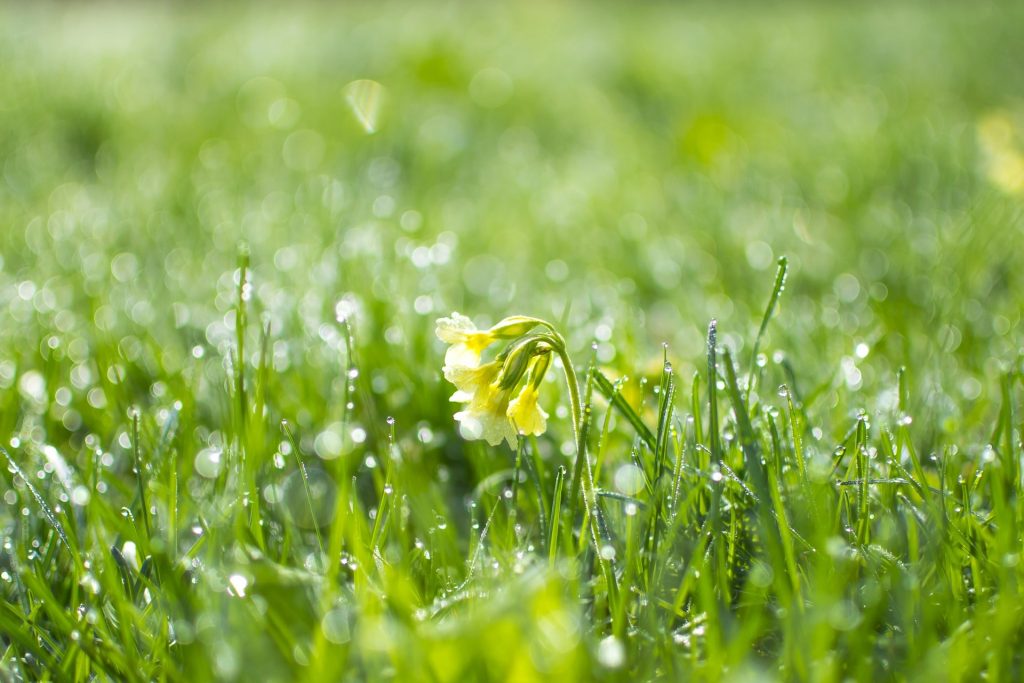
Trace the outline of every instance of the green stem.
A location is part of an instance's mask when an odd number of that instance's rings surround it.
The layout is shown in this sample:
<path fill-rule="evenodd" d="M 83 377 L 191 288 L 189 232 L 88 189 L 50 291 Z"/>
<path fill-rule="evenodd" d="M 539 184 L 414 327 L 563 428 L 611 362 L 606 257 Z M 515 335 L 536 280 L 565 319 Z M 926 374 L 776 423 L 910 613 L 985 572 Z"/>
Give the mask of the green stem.
<path fill-rule="evenodd" d="M 553 336 L 558 343 L 553 345 L 561 360 L 570 395 L 570 403 L 576 447 L 577 471 L 582 470 L 582 479 L 581 486 L 587 516 L 591 521 L 586 524 L 599 562 L 605 577 L 609 592 L 614 596 L 617 592 L 613 572 L 608 560 L 602 553 L 602 538 L 607 538 L 607 533 L 603 517 L 598 504 L 592 470 L 586 456 L 586 450 L 583 409 L 577 376 L 567 353 L 564 340 L 558 334 L 553 332 Z"/>

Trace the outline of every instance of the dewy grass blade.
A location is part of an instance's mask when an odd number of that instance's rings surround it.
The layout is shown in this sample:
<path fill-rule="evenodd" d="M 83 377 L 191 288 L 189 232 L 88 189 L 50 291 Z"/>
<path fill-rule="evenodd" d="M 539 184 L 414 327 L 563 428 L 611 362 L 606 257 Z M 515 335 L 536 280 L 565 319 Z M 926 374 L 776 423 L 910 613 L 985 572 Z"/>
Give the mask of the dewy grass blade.
<path fill-rule="evenodd" d="M 319 551 L 317 555 L 317 565 L 322 573 L 324 569 L 325 551 L 322 536 L 319 525 L 307 474 L 305 466 L 301 459 L 301 453 L 299 445 L 286 420 L 282 420 L 281 425 L 282 430 L 291 443 L 293 455 L 302 481 L 304 494 L 315 536 L 317 540 Z"/>
<path fill-rule="evenodd" d="M 778 265 L 775 279 L 770 298 L 765 310 L 751 351 L 750 374 L 750 383 L 745 398 L 745 404 L 749 405 L 749 399 L 754 383 L 754 379 L 757 367 L 757 358 L 762 340 L 780 297 L 785 287 L 785 283 L 788 270 L 788 259 L 784 255 L 778 259 Z"/>
<path fill-rule="evenodd" d="M 719 427 L 717 389 L 718 375 L 717 352 L 717 320 L 712 320 L 709 324 L 707 332 L 707 343 L 706 347 L 707 355 L 708 408 L 709 418 L 708 434 L 713 465 L 721 462 L 722 458 Z"/>
<path fill-rule="evenodd" d="M 145 536 L 144 542 L 148 545 L 152 538 L 151 526 L 149 519 L 149 505 L 146 494 L 147 483 L 141 456 L 141 449 L 139 431 L 140 414 L 137 407 L 132 407 L 130 411 L 131 427 L 131 450 L 134 468 Z"/>
<path fill-rule="evenodd" d="M 562 495 L 565 477 L 565 469 L 560 466 L 556 472 L 552 497 L 551 511 L 549 516 L 550 524 L 548 531 L 548 557 L 550 566 L 554 566 L 557 562 L 559 542 L 560 535 L 559 531 L 560 527 Z"/>
<path fill-rule="evenodd" d="M 998 12 L 901 2 L 898 12 L 800 7 L 800 38 L 778 49 L 788 15 L 753 3 L 742 14 L 708 4 L 697 27 L 667 2 L 596 8 L 585 3 L 463 4 L 447 13 L 409 1 L 252 9 L 241 18 L 196 4 L 187 17 L 101 11 L 93 2 L 0 14 L 0 680 L 244 681 L 597 680 L 617 682 L 732 678 L 1022 680 L 1024 85 L 1017 73 L 1024 3 L 1000 3 Z M 381 117 L 373 97 L 348 97 L 358 116 L 333 116 L 349 95 L 385 92 L 400 97 Z M 744 78 L 747 62 L 796 79 Z"/>
<path fill-rule="evenodd" d="M 21 478 L 43 515 L 62 543 L 77 561 L 77 553 L 69 541 L 67 534 L 49 506 L 32 482 L 13 459 L 5 448 L 0 447 L 0 452 L 6 460 L 11 473 Z"/>
<path fill-rule="evenodd" d="M 599 391 L 611 404 L 617 411 L 625 417 L 638 435 L 653 453 L 656 448 L 656 439 L 654 435 L 608 378 L 599 370 L 595 369 L 593 374 L 595 385 Z"/>

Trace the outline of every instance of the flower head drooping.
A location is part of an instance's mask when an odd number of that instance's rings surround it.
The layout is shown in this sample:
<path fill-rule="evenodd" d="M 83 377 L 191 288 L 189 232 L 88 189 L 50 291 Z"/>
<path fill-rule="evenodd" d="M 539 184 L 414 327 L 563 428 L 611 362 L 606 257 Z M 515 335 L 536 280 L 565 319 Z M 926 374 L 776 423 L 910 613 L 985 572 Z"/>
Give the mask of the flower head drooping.
<path fill-rule="evenodd" d="M 478 330 L 468 318 L 455 313 L 449 318 L 443 318 L 437 321 L 437 337 L 451 345 L 447 352 L 443 374 L 458 389 L 450 400 L 467 404 L 465 409 L 456 413 L 455 418 L 460 424 L 460 431 L 466 439 L 483 439 L 491 445 L 499 445 L 503 440 L 514 446 L 518 433 L 540 435 L 546 428 L 547 415 L 538 405 L 538 388 L 549 363 L 552 348 L 543 340 L 552 338 L 547 334 L 530 333 L 535 327 L 548 325 L 536 319 L 520 316 L 506 318 L 488 330 Z M 507 347 L 497 354 L 494 360 L 481 364 L 481 355 L 490 345 L 499 340 L 511 340 Z M 528 379 L 517 396 L 516 391 L 527 375 Z"/>
<path fill-rule="evenodd" d="M 609 537 L 587 456 L 583 406 L 576 374 L 566 349 L 565 341 L 550 324 L 542 320 L 520 316 L 507 318 L 488 330 L 479 332 L 468 318 L 457 314 L 437 321 L 437 336 L 449 345 L 443 375 L 459 389 L 451 399 L 468 405 L 454 416 L 465 439 L 484 439 L 494 447 L 505 441 L 514 446 L 520 434 L 539 435 L 545 431 L 547 415 L 538 405 L 538 390 L 552 358 L 557 355 L 568 388 L 576 455 L 575 473 L 582 473 L 582 497 L 591 523 L 587 525 L 605 580 L 609 586 L 617 586 L 616 575 L 603 551 Z M 482 352 L 497 340 L 512 340 L 491 362 L 480 364 Z M 575 495 L 570 515 L 575 516 Z M 522 383 L 522 389 L 512 398 Z"/>
<path fill-rule="evenodd" d="M 539 321 L 523 316 L 513 316 L 506 318 L 487 330 L 478 330 L 470 318 L 453 311 L 451 317 L 440 318 L 436 322 L 436 336 L 442 341 L 451 345 L 446 353 L 445 367 L 474 367 L 479 365 L 482 352 L 496 341 L 519 337 L 538 325 Z"/>

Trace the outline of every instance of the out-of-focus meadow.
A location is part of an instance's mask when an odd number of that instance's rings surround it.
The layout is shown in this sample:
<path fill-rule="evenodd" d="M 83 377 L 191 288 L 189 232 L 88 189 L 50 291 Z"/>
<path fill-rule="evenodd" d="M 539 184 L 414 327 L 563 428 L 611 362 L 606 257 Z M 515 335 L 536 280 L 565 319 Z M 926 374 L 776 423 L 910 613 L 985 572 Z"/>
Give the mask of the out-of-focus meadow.
<path fill-rule="evenodd" d="M 704 327 L 713 316 L 739 350 L 760 314 L 777 255 L 788 255 L 792 267 L 783 325 L 772 331 L 774 346 L 799 354 L 803 381 L 885 389 L 897 364 L 909 363 L 953 412 L 970 406 L 991 378 L 991 359 L 1016 352 L 1019 311 L 1021 118 L 1020 11 L 1010 6 L 858 6 L 853 8 L 645 6 L 630 9 L 535 3 L 516 8 L 460 6 L 181 10 L 88 5 L 46 10 L 6 9 L 2 32 L 3 296 L 17 324 L 4 327 L 5 341 L 26 354 L 55 322 L 80 360 L 102 339 L 120 342 L 128 361 L 152 371 L 181 369 L 196 344 L 215 349 L 234 336 L 229 329 L 238 243 L 244 239 L 252 253 L 254 299 L 271 318 L 276 368 L 301 368 L 282 382 L 327 377 L 318 329 L 333 318 L 338 301 L 358 311 L 359 341 L 381 355 L 381 400 L 394 412 L 436 393 L 430 343 L 434 314 L 462 308 L 485 320 L 524 310 L 567 321 L 581 345 L 598 336 L 602 363 L 659 357 L 662 341 L 686 362 L 700 357 Z M 873 351 L 865 360 L 854 352 L 860 342 Z"/>
<path fill-rule="evenodd" d="M 294 445 L 328 489 L 337 457 L 354 464 L 345 476 L 367 476 L 391 447 L 402 453 L 438 506 L 441 523 L 505 458 L 461 441 L 454 427 L 433 319 L 457 309 L 485 325 L 516 312 L 555 320 L 581 368 L 593 359 L 610 376 L 659 377 L 666 351 L 684 385 L 705 365 L 704 333 L 711 318 L 743 369 L 764 367 L 763 401 L 787 383 L 827 454 L 863 410 L 874 420 L 913 417 L 914 439 L 923 455 L 951 443 L 979 458 L 1012 385 L 1000 379 L 1020 364 L 1024 236 L 1024 8 L 1015 3 L 526 4 L 391 3 L 338 6 L 56 4 L 0 7 L 0 441 L 29 472 L 40 462 L 40 485 L 67 508 L 92 509 L 98 496 L 132 506 L 132 416 L 139 415 L 146 448 L 179 459 L 182 537 L 233 514 L 220 507 L 222 456 L 240 430 L 233 401 L 241 254 L 247 254 L 245 361 L 264 402 L 244 438 L 267 469 L 264 505 L 305 509 L 282 419 L 294 430 Z M 246 661 L 250 624 L 236 618 L 213 640 L 200 638 L 214 609 L 192 622 L 178 614 L 165 644 L 199 648 L 225 679 L 255 663 L 282 679 L 328 646 L 275 625 L 279 653 Z M 557 625 L 539 626 L 576 633 L 558 663 L 581 677 L 610 645 L 566 606 Z M 554 383 L 543 399 L 553 426 L 535 445 L 549 466 L 574 452 L 564 397 Z M 28 510 L 40 538 L 48 527 L 19 483 L 0 505 L 0 530 L 25 545 Z M 755 361 L 750 354 L 780 256 L 789 258 L 788 285 Z M 47 604 L 19 574 L 10 543 L 0 554 L 10 604 Z M 98 513 L 79 521 L 82 546 L 120 544 L 131 535 Z M 450 580 L 427 571 L 392 599 L 422 610 Z M 453 577 L 459 553 L 485 544 L 464 528 L 436 552 Z M 93 480 L 51 486 L 52 450 Z M 299 565 L 312 540 L 286 532 L 278 563 Z M 314 600 L 309 614 L 294 618 L 330 633 L 336 611 Z M 359 642 L 398 637 L 384 610 Z M 230 562 L 214 552 L 210 595 L 223 593 Z M 450 671 L 423 654 L 415 670 L 443 681 Z M 529 609 L 562 604 L 559 592 L 545 583 Z M 610 459 L 628 463 L 630 437 L 620 435 Z M 907 401 L 898 411 L 897 368 L 906 365 Z M 97 643 L 94 655 L 114 672 L 120 660 Z M 71 644 L 54 616 L 47 639 Z M 450 636 L 452 662 L 472 633 Z M 355 347 L 348 353 L 341 319 L 351 325 Z M 528 669 L 557 672 L 535 654 Z M 639 402 L 636 383 L 622 391 Z"/>

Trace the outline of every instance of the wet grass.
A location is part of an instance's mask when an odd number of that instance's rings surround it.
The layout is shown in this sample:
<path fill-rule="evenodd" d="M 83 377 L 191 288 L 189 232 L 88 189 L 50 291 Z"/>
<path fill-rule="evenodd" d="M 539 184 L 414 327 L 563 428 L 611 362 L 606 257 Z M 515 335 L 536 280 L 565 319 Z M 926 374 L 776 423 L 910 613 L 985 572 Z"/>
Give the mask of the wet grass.
<path fill-rule="evenodd" d="M 1024 120 L 1019 9 L 1016 5 L 855 7 L 497 6 L 167 9 L 102 6 L 0 9 L 0 457 L 0 673 L 11 680 L 745 680 L 1009 680 L 1021 677 L 1022 430 L 1021 274 Z M 457 309 L 484 327 L 512 313 L 553 320 L 575 368 L 581 411 L 556 371 L 540 387 L 549 429 L 510 448 L 460 437 L 433 322 Z"/>

